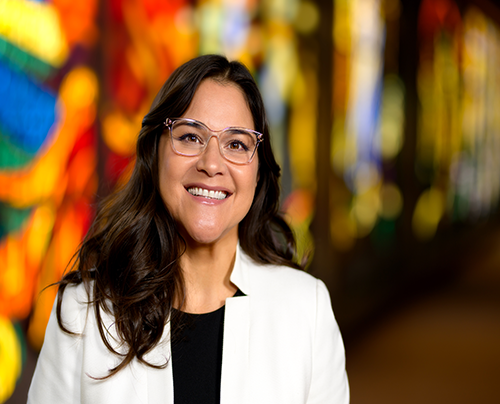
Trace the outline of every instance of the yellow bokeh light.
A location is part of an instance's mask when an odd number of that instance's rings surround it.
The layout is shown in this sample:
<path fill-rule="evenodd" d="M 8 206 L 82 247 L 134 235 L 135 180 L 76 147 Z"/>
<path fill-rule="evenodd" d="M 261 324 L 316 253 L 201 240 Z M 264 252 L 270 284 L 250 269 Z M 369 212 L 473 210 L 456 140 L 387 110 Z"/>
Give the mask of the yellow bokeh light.
<path fill-rule="evenodd" d="M 294 90 L 289 138 L 291 167 L 296 188 L 315 189 L 315 166 L 316 132 L 316 112 L 317 86 L 316 78 L 313 71 L 308 70 L 304 74 L 303 80 L 297 80 Z"/>
<path fill-rule="evenodd" d="M 25 279 L 24 251 L 20 242 L 20 235 L 16 234 L 8 234 L 5 240 L 5 260 L 2 264 L 2 270 L 0 273 L 1 284 L 0 295 L 9 297 L 19 295 L 22 291 L 26 280 Z"/>
<path fill-rule="evenodd" d="M 401 192 L 395 183 L 384 183 L 380 189 L 380 202 L 381 202 L 379 215 L 384 219 L 389 220 L 393 220 L 397 218 L 400 214 L 403 206 L 403 198 Z"/>
<path fill-rule="evenodd" d="M 444 197 L 441 191 L 435 188 L 430 188 L 421 194 L 418 200 L 413 214 L 412 225 L 413 231 L 416 237 L 421 240 L 427 240 L 432 238 L 435 234 L 440 220 L 441 220 L 444 210 Z"/>
<path fill-rule="evenodd" d="M 0 35 L 4 37 L 15 45 L 38 58 L 56 67 L 62 66 L 66 60 L 69 54 L 68 45 L 61 26 L 58 13 L 52 4 L 48 2 L 22 1 L 13 0 L 2 0 L 0 3 Z"/>
<path fill-rule="evenodd" d="M 27 243 L 26 247 L 27 251 L 26 258 L 31 265 L 35 267 L 39 265 L 43 258 L 50 240 L 50 236 L 53 228 L 56 216 L 56 212 L 54 207 L 51 203 L 46 203 L 36 208 L 33 213 L 30 225 L 27 232 Z"/>
<path fill-rule="evenodd" d="M 320 17 L 317 5 L 309 1 L 302 1 L 299 5 L 298 11 L 295 20 L 294 25 L 297 31 L 303 34 L 309 34 L 313 32 L 318 26 Z"/>
<path fill-rule="evenodd" d="M 60 92 L 60 97 L 67 108 L 71 108 L 77 110 L 92 107 L 97 102 L 98 94 L 98 80 L 94 72 L 88 68 L 84 67 L 78 67 L 69 72 L 62 82 Z"/>
<path fill-rule="evenodd" d="M 351 15 L 350 0 L 335 0 L 334 7 L 335 11 L 334 15 L 333 32 L 333 38 L 336 50 L 343 54 L 347 54 L 350 52 L 351 40 Z"/>
<path fill-rule="evenodd" d="M 351 213 L 350 215 L 356 226 L 356 236 L 360 238 L 364 237 L 370 233 L 376 224 L 380 207 L 380 195 L 378 187 L 372 187 L 363 193 L 355 196 L 352 203 Z"/>
<path fill-rule="evenodd" d="M 383 158 L 389 160 L 395 158 L 402 148 L 403 142 L 404 116 L 404 86 L 400 78 L 394 75 L 389 75 L 384 78 L 384 89 L 382 101 L 380 139 L 380 151 Z"/>
<path fill-rule="evenodd" d="M 114 152 L 125 157 L 131 155 L 135 152 L 135 147 L 140 126 L 140 123 L 127 119 L 124 114 L 117 111 L 108 114 L 108 115 L 103 118 L 102 125 L 103 132 L 102 133 L 104 139 L 109 148 Z"/>
<path fill-rule="evenodd" d="M 279 92 L 280 96 L 283 101 L 289 101 L 298 75 L 300 74 L 299 63 L 295 48 L 295 43 L 288 27 L 278 26 L 273 27 L 279 31 L 269 38 L 268 47 L 269 45 L 268 53 L 270 70 L 273 79 Z"/>
<path fill-rule="evenodd" d="M 0 315 L 0 398 L 0 402 L 2 403 L 9 398 L 12 394 L 16 385 L 17 380 L 20 375 L 22 367 L 22 358 L 21 347 L 14 328 L 10 320 Z"/>

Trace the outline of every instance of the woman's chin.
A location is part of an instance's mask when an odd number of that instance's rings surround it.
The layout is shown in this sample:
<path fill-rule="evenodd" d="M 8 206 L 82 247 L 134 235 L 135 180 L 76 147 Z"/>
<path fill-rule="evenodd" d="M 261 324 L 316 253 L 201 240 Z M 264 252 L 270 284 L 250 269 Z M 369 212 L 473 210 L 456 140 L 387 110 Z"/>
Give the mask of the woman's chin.
<path fill-rule="evenodd" d="M 200 229 L 188 231 L 183 234 L 184 237 L 188 245 L 197 246 L 207 246 L 216 244 L 223 241 L 228 241 L 233 238 L 237 240 L 238 235 L 237 231 L 237 227 L 228 231 L 221 231 L 217 229 Z"/>

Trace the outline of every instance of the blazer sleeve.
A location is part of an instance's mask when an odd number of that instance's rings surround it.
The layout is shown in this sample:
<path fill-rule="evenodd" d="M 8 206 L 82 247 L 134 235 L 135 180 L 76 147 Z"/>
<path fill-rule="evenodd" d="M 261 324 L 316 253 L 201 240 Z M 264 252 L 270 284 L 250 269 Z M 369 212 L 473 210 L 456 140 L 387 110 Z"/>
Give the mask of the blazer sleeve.
<path fill-rule="evenodd" d="M 317 280 L 317 306 L 313 345 L 312 377 L 310 391 L 308 397 L 307 404 L 345 404 L 349 403 L 349 389 L 347 376 L 345 368 L 345 352 L 341 335 L 333 313 L 329 293 L 325 285 L 321 280 Z"/>
<path fill-rule="evenodd" d="M 63 332 L 58 324 L 56 314 L 56 306 L 57 298 L 54 303 L 45 334 L 44 342 L 39 356 L 28 394 L 28 404 L 49 403 L 67 404 L 72 403 L 80 403 L 80 386 L 81 380 L 83 347 L 82 338 L 87 311 L 86 299 L 83 284 L 77 287 L 70 286 L 65 289 L 61 314 L 64 323 L 69 330 L 78 333 L 74 335 Z"/>

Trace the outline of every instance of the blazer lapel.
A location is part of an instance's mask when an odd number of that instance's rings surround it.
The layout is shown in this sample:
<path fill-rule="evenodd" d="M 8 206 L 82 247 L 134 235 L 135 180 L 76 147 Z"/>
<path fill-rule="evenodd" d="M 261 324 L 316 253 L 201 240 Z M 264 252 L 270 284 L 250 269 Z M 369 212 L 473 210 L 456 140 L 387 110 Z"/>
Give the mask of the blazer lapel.
<path fill-rule="evenodd" d="M 248 375 L 249 357 L 249 308 L 250 298 L 247 296 L 238 296 L 226 300 L 224 328 L 221 381 L 221 404 L 233 404 L 235 403 L 244 404 L 247 396 L 246 387 L 246 376 Z"/>
<path fill-rule="evenodd" d="M 238 243 L 236 252 L 235 263 L 230 278 L 232 283 L 236 285 L 245 295 L 226 299 L 224 327 L 221 380 L 221 404 L 244 404 L 248 395 L 246 390 L 248 385 L 247 379 L 249 372 L 249 344 L 250 322 L 251 284 L 250 283 L 247 258 Z"/>
<path fill-rule="evenodd" d="M 154 364 L 163 365 L 168 359 L 168 365 L 162 369 L 155 369 L 147 366 L 147 384 L 148 404 L 173 404 L 174 400 L 173 391 L 173 378 L 171 358 L 170 337 L 170 323 L 169 321 L 165 327 L 161 342 L 150 354 L 146 356 L 149 362 Z"/>

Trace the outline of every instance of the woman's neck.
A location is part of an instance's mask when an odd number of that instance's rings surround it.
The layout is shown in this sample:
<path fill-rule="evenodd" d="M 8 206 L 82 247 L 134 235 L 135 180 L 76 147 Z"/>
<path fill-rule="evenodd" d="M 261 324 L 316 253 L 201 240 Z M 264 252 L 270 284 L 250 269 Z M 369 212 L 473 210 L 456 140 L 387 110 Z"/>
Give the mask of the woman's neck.
<path fill-rule="evenodd" d="M 186 295 L 182 307 L 179 307 L 182 311 L 190 313 L 204 313 L 213 311 L 225 304 L 226 298 L 233 296 L 237 289 L 235 285 L 231 283 L 230 278 L 234 264 L 236 252 L 237 240 L 230 238 L 221 240 L 216 243 L 208 245 L 187 245 L 186 251 L 181 258 L 181 266 L 184 278 Z"/>

